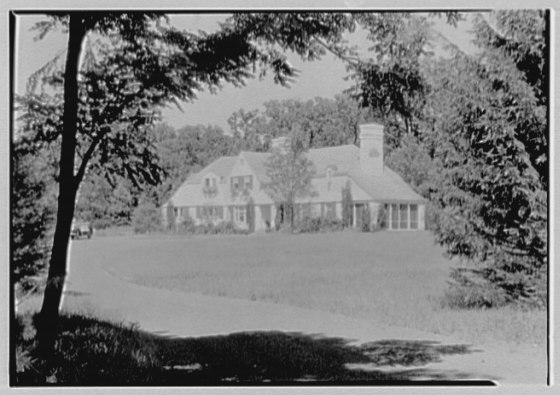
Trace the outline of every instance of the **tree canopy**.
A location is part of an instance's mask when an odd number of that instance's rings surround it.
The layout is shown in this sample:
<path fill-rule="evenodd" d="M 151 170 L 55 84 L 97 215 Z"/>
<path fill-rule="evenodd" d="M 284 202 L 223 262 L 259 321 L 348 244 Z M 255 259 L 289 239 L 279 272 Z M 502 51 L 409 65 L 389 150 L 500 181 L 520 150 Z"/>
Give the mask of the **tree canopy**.
<path fill-rule="evenodd" d="M 286 140 L 283 146 L 274 148 L 266 164 L 266 171 L 269 181 L 264 185 L 264 189 L 270 194 L 277 206 L 284 213 L 283 218 L 288 220 L 292 231 L 294 226 L 294 206 L 297 198 L 309 197 L 313 194 L 312 179 L 315 173 L 313 164 L 306 156 L 306 151 L 301 146 L 292 140 Z"/>

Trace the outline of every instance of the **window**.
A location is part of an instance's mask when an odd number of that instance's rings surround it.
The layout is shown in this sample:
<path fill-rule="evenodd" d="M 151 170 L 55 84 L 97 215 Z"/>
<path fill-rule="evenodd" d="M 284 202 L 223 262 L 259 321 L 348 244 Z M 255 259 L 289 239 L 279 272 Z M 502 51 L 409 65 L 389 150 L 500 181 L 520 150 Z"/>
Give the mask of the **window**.
<path fill-rule="evenodd" d="M 334 203 L 325 203 L 324 206 L 324 216 L 330 218 L 336 217 L 336 204 Z"/>
<path fill-rule="evenodd" d="M 212 197 L 216 195 L 218 191 L 217 186 L 217 179 L 214 177 L 208 177 L 204 179 L 203 193 L 205 197 Z"/>
<path fill-rule="evenodd" d="M 253 188 L 253 177 L 252 175 L 249 175 L 245 176 L 239 176 L 231 177 L 231 185 L 232 191 L 236 191 L 244 189 L 249 189 L 249 190 Z"/>
<path fill-rule="evenodd" d="M 400 204 L 399 207 L 400 225 L 400 229 L 407 229 L 408 227 L 408 205 L 406 204 Z"/>
<path fill-rule="evenodd" d="M 391 228 L 394 229 L 398 229 L 399 222 L 398 217 L 399 214 L 398 209 L 398 205 L 394 204 L 392 204 L 391 207 Z"/>
<path fill-rule="evenodd" d="M 197 218 L 207 221 L 211 221 L 220 220 L 223 218 L 223 207 L 219 206 L 203 206 L 201 207 L 197 207 Z"/>
<path fill-rule="evenodd" d="M 253 187 L 253 176 L 251 175 L 247 175 L 249 176 L 245 176 L 245 184 L 247 188 L 247 189 L 251 190 Z"/>
<path fill-rule="evenodd" d="M 418 205 L 410 205 L 410 228 L 413 229 L 418 229 Z"/>
<path fill-rule="evenodd" d="M 234 209 L 234 218 L 235 222 L 245 222 L 246 218 L 246 207 L 244 206 L 236 206 Z"/>
<path fill-rule="evenodd" d="M 389 211 L 390 223 L 390 229 L 419 229 L 419 206 L 415 204 L 388 204 Z"/>

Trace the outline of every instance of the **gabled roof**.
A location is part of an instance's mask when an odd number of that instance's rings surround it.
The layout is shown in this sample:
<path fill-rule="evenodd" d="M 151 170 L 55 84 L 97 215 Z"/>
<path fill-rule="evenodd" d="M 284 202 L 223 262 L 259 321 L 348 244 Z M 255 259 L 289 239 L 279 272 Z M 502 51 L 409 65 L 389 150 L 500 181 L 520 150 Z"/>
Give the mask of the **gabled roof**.
<path fill-rule="evenodd" d="M 327 189 L 319 180 L 325 177 L 328 168 L 333 168 L 333 176 L 347 176 L 361 190 L 361 194 L 367 194 L 373 201 L 396 202 L 418 202 L 425 201 L 399 175 L 385 165 L 383 170 L 370 174 L 363 171 L 360 166 L 359 149 L 356 145 L 344 145 L 342 146 L 309 149 L 307 156 L 313 163 L 316 171 L 314 183 L 318 190 L 319 195 L 310 200 L 319 201 L 323 198 L 329 201 L 340 195 L 340 186 L 336 179 Z M 266 163 L 271 154 L 245 151 L 236 156 L 221 157 L 199 172 L 190 176 L 187 180 L 177 191 L 171 199 L 176 206 L 200 205 L 202 198 L 202 190 L 200 185 L 204 176 L 210 172 L 225 178 L 229 175 L 239 157 L 243 156 L 261 184 L 269 181 L 266 169 Z M 230 204 L 228 196 L 222 191 L 213 204 Z M 331 199 L 326 199 L 331 195 Z"/>
<path fill-rule="evenodd" d="M 244 151 L 240 153 L 246 160 L 248 165 L 251 167 L 259 181 L 262 183 L 268 182 L 269 178 L 267 174 L 266 165 L 269 158 L 271 154 L 270 153 L 252 152 L 248 151 Z"/>
<path fill-rule="evenodd" d="M 359 165 L 359 148 L 354 145 L 344 145 L 340 146 L 309 149 L 307 157 L 313 162 L 316 172 L 316 176 L 325 176 L 327 168 L 331 167 L 334 171 L 333 174 L 348 174 L 353 169 L 357 168 Z"/>
<path fill-rule="evenodd" d="M 238 156 L 226 156 L 219 158 L 204 168 L 200 171 L 188 177 L 186 181 L 187 184 L 197 184 L 201 182 L 203 178 L 207 173 L 211 172 L 215 174 L 220 177 L 227 177 L 234 165 L 237 160 Z"/>
<path fill-rule="evenodd" d="M 349 175 L 356 183 L 357 185 L 370 195 L 372 199 L 377 201 L 414 202 L 425 200 L 412 189 L 410 185 L 405 182 L 399 175 L 388 167 L 384 166 L 383 172 L 375 172 L 370 175 L 365 173 L 358 168 L 351 171 Z"/>

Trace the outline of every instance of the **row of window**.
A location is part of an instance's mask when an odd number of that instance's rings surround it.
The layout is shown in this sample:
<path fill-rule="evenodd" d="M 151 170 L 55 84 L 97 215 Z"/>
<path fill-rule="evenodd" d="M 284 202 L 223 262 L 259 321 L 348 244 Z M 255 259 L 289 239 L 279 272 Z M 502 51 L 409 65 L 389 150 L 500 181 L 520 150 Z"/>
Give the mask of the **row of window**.
<path fill-rule="evenodd" d="M 390 229 L 418 229 L 419 218 L 418 205 L 412 204 L 391 204 L 385 206 L 389 213 L 390 222 L 389 223 Z"/>
<path fill-rule="evenodd" d="M 414 204 L 386 204 L 385 208 L 389 218 L 389 229 L 418 229 L 419 223 L 419 214 L 418 205 Z M 196 208 L 196 218 L 198 219 L 215 221 L 224 219 L 224 206 L 200 206 Z M 229 206 L 230 213 L 229 217 L 237 222 L 245 222 L 247 218 L 247 210 L 246 206 Z M 311 204 L 296 204 L 294 208 L 294 214 L 296 218 L 309 217 L 313 215 Z M 336 216 L 336 203 L 321 203 L 321 217 L 332 217 Z M 184 217 L 188 215 L 188 209 L 186 208 L 175 208 L 175 214 Z"/>
<path fill-rule="evenodd" d="M 197 206 L 196 209 L 196 218 L 202 220 L 211 221 L 215 221 L 224 220 L 224 206 Z M 245 222 L 247 217 L 246 206 L 235 206 L 229 207 L 230 213 L 230 218 L 237 222 Z M 179 213 L 183 216 L 188 215 L 187 208 L 180 209 Z"/>

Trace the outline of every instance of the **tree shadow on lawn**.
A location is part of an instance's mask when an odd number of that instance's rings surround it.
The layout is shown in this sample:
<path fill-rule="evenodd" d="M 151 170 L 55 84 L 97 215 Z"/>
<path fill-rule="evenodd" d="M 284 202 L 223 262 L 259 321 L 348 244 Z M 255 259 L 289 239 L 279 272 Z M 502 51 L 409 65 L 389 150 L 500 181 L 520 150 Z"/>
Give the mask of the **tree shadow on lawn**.
<path fill-rule="evenodd" d="M 442 356 L 475 352 L 469 345 L 444 345 L 431 341 L 387 340 L 369 343 L 357 346 L 350 345 L 351 340 L 292 332 L 245 332 L 226 335 L 195 338 L 169 338 L 166 344 L 170 364 L 166 366 L 168 373 L 167 384 L 184 385 L 190 381 L 198 385 L 233 384 L 254 385 L 418 385 L 420 379 L 428 384 L 455 385 L 473 384 L 492 385 L 491 381 L 484 381 L 467 373 L 420 367 L 431 363 L 442 362 Z"/>
<path fill-rule="evenodd" d="M 224 335 L 190 338 L 172 337 L 141 331 L 134 327 L 102 321 L 94 318 L 73 315 L 62 317 L 55 354 L 50 364 L 35 361 L 32 368 L 14 375 L 14 385 L 43 385 L 47 384 L 96 386 L 115 385 L 199 386 L 262 385 L 418 385 L 492 385 L 493 383 L 467 373 L 440 369 L 425 365 L 442 361 L 444 356 L 476 352 L 468 344 L 444 345 L 431 341 L 386 340 L 351 346 L 351 340 L 292 332 L 268 331 L 235 333 Z M 31 353 L 36 346 L 32 325 L 34 318 L 18 319 L 15 328 L 16 346 Z"/>

